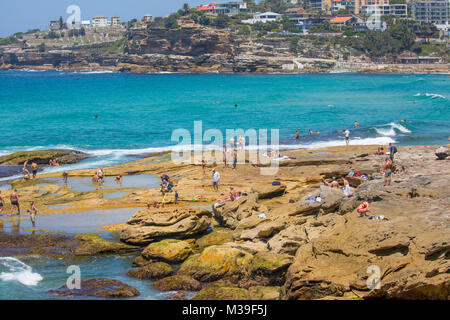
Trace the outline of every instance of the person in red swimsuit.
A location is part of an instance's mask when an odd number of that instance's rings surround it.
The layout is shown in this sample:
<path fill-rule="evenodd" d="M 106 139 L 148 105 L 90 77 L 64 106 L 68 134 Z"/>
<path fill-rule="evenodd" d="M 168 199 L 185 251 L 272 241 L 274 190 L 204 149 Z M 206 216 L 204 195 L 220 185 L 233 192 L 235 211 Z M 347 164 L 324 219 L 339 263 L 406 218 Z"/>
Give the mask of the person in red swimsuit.
<path fill-rule="evenodd" d="M 369 203 L 373 202 L 372 201 L 372 199 L 368 199 L 368 200 L 361 203 L 357 209 L 357 213 L 358 212 L 360 217 L 364 216 L 368 212 L 370 211 Z"/>

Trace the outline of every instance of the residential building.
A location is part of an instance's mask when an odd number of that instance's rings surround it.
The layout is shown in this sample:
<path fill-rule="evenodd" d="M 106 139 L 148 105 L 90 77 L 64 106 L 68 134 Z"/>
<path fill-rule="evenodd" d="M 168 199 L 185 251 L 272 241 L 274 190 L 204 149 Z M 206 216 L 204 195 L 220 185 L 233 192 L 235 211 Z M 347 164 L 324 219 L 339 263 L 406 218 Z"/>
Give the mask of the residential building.
<path fill-rule="evenodd" d="M 272 12 L 266 12 L 262 13 L 256 13 L 254 14 L 252 19 L 244 20 L 241 21 L 242 23 L 253 24 L 260 22 L 263 23 L 271 22 L 281 20 L 282 16 L 282 14 L 280 14 Z"/>
<path fill-rule="evenodd" d="M 82 20 L 81 22 L 81 26 L 85 28 L 90 27 L 91 25 L 91 21 L 89 20 Z"/>
<path fill-rule="evenodd" d="M 450 0 L 429 0 L 427 1 L 420 1 L 412 3 L 412 13 L 415 20 L 422 22 L 432 23 L 438 25 L 448 25 L 450 20 Z"/>
<path fill-rule="evenodd" d="M 97 27 L 106 27 L 108 26 L 108 22 L 107 17 L 106 17 L 102 15 L 98 15 L 92 18 L 92 25 L 94 28 Z"/>
<path fill-rule="evenodd" d="M 59 30 L 61 29 L 60 20 L 58 20 L 54 19 L 56 20 L 51 20 L 50 23 L 50 30 L 53 31 Z"/>
<path fill-rule="evenodd" d="M 331 11 L 336 11 L 343 10 L 347 8 L 347 1 L 345 0 L 332 0 L 331 3 Z"/>
<path fill-rule="evenodd" d="M 356 22 L 356 18 L 351 15 L 344 15 L 342 16 L 337 16 L 330 20 L 330 24 L 333 26 L 336 26 L 341 27 L 350 25 Z"/>
<path fill-rule="evenodd" d="M 348 0 L 347 7 L 347 8 L 355 14 L 359 14 L 361 11 L 361 7 L 365 6 L 376 5 L 389 5 L 389 0 Z"/>
<path fill-rule="evenodd" d="M 407 4 L 392 4 L 390 5 L 366 5 L 361 7 L 361 9 L 360 13 L 363 14 L 369 15 L 374 14 L 376 14 L 380 16 L 385 15 L 391 15 L 395 17 L 402 18 L 408 18 Z"/>
<path fill-rule="evenodd" d="M 111 18 L 111 25 L 119 25 L 120 23 L 120 17 L 118 16 L 114 16 L 112 17 Z"/>
<path fill-rule="evenodd" d="M 145 22 L 151 22 L 153 20 L 152 15 L 148 14 L 146 14 L 145 16 L 144 14 L 142 21 Z"/>
<path fill-rule="evenodd" d="M 211 14 L 215 15 L 220 14 L 231 15 L 235 15 L 241 13 L 248 13 L 253 12 L 247 6 L 247 2 L 243 2 L 235 1 L 236 2 L 220 3 L 214 2 L 207 5 L 200 6 L 197 10 L 198 11 L 203 12 L 207 14 Z"/>

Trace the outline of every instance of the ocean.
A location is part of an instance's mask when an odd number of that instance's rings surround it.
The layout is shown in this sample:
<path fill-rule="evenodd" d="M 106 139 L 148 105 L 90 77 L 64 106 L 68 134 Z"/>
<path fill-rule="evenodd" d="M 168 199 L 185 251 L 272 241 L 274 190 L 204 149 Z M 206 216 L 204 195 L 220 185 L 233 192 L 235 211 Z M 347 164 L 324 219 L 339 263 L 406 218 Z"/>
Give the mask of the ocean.
<path fill-rule="evenodd" d="M 85 151 L 96 157 L 71 168 L 80 168 L 111 165 L 125 162 L 140 155 L 168 150 L 177 143 L 170 140 L 175 129 L 194 130 L 194 121 L 202 121 L 203 132 L 209 129 L 220 129 L 225 136 L 225 129 L 279 129 L 281 148 L 311 148 L 345 144 L 341 129 L 350 128 L 352 144 L 387 144 L 391 142 L 401 145 L 448 144 L 450 117 L 450 77 L 446 74 L 315 74 L 293 75 L 204 74 L 200 75 L 178 74 L 138 74 L 103 72 L 35 71 L 12 71 L 0 71 L 0 156 L 21 150 L 34 150 L 50 148 L 67 148 Z M 293 139 L 297 128 L 300 132 L 300 140 Z M 308 129 L 321 133 L 310 136 Z M 354 129 L 354 120 L 359 122 L 360 128 Z M 402 122 L 403 118 L 412 123 Z"/>
<path fill-rule="evenodd" d="M 194 121 L 202 121 L 203 132 L 209 129 L 218 129 L 225 133 L 225 129 L 279 129 L 281 149 L 312 148 L 346 144 L 340 130 L 348 127 L 351 132 L 351 144 L 387 144 L 391 142 L 401 145 L 447 144 L 450 133 L 450 76 L 445 74 L 321 74 L 287 75 L 207 74 L 199 75 L 177 74 L 135 74 L 102 72 L 28 71 L 0 71 L 0 156 L 17 151 L 54 148 L 73 149 L 89 152 L 92 158 L 73 165 L 45 169 L 44 171 L 89 168 L 124 163 L 146 154 L 169 150 L 177 143 L 170 139 L 175 129 L 194 130 Z M 121 280 L 139 289 L 144 299 L 164 299 L 168 296 L 151 288 L 151 281 L 142 281 L 124 276 L 130 268 L 133 256 L 102 256 L 71 262 L 30 258 L 24 261 L 9 257 L 0 257 L 0 299 L 53 299 L 45 291 L 64 285 L 68 276 L 66 269 L 70 263 L 81 264 L 84 279 L 102 276 Z M 293 139 L 298 128 L 301 136 L 299 140 Z M 354 121 L 358 121 L 361 127 L 354 129 Z M 309 135 L 309 129 L 321 134 Z"/>

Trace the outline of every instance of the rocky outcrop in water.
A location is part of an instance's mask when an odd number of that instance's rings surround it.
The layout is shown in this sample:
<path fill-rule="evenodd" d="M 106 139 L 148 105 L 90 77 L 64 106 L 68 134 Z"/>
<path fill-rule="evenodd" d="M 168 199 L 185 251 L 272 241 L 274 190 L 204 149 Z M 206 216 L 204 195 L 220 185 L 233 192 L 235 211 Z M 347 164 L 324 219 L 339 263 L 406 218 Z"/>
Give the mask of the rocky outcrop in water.
<path fill-rule="evenodd" d="M 95 278 L 81 281 L 80 289 L 70 289 L 65 285 L 57 289 L 50 290 L 47 292 L 53 295 L 64 296 L 87 296 L 107 298 L 128 298 L 133 297 L 141 295 L 138 290 L 120 281 L 116 280 L 100 278 Z"/>
<path fill-rule="evenodd" d="M 60 164 L 70 164 L 79 162 L 89 157 L 87 154 L 80 151 L 72 150 L 39 150 L 35 151 L 23 151 L 17 152 L 4 156 L 0 157 L 0 165 L 19 165 L 23 164 L 28 159 L 30 165 L 32 161 L 40 165 L 48 165 L 50 159 L 54 159 Z"/>
<path fill-rule="evenodd" d="M 123 230 L 120 235 L 120 239 L 127 243 L 137 245 L 144 245 L 166 238 L 184 239 L 200 233 L 206 230 L 211 224 L 211 211 L 191 208 L 162 208 L 158 209 L 142 210 L 133 215 L 131 219 L 127 222 L 127 226 Z"/>

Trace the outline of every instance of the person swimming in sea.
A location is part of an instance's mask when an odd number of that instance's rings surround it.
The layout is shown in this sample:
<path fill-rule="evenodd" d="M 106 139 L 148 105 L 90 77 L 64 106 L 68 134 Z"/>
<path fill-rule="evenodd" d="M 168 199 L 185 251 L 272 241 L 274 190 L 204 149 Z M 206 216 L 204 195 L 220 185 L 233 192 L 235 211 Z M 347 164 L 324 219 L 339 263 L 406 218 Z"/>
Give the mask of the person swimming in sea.
<path fill-rule="evenodd" d="M 295 133 L 295 139 L 299 139 L 299 130 L 297 129 Z"/>
<path fill-rule="evenodd" d="M 310 129 L 309 130 L 309 134 L 312 135 L 315 133 Z"/>

